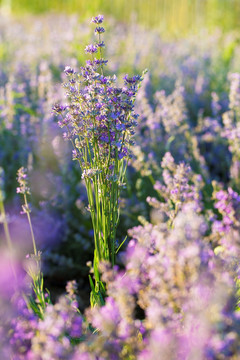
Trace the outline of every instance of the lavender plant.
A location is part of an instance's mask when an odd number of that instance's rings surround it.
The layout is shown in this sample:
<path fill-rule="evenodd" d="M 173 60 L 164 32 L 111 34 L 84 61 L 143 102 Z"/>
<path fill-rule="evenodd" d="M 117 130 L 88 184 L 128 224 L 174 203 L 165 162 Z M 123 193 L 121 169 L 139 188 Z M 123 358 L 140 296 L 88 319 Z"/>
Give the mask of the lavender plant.
<path fill-rule="evenodd" d="M 64 85 L 69 102 L 68 106 L 57 105 L 52 109 L 56 114 L 60 114 L 62 118 L 59 122 L 60 127 L 65 127 L 64 137 L 72 142 L 73 149 L 73 160 L 77 160 L 82 171 L 82 178 L 85 182 L 94 232 L 94 240 L 95 244 L 93 265 L 95 281 L 95 286 L 90 276 L 91 291 L 91 304 L 104 303 L 105 288 L 99 274 L 99 263 L 104 260 L 115 264 L 116 248 L 116 232 L 119 219 L 119 201 L 120 191 L 123 186 L 128 160 L 130 156 L 130 147 L 138 116 L 134 111 L 134 102 L 142 77 L 138 76 L 129 77 L 127 74 L 124 78 L 124 88 L 115 86 L 116 76 L 104 76 L 104 66 L 108 63 L 103 57 L 103 49 L 105 45 L 102 39 L 102 35 L 105 31 L 101 25 L 104 17 L 100 15 L 92 19 L 93 23 L 97 25 L 95 29 L 96 41 L 85 48 L 86 53 L 90 55 L 90 59 L 81 69 L 80 73 L 76 73 L 71 67 L 66 67 L 64 71 L 69 80 Z"/>
<path fill-rule="evenodd" d="M 224 129 L 222 132 L 223 137 L 227 139 L 229 147 L 229 150 L 232 156 L 231 166 L 230 170 L 230 174 L 232 181 L 232 185 L 238 189 L 240 188 L 240 180 L 239 182 L 240 174 L 240 153 L 239 149 L 240 127 L 240 114 L 239 110 L 240 106 L 240 73 L 233 73 L 229 75 L 230 82 L 229 105 L 229 110 L 223 114 L 223 119 Z"/>
<path fill-rule="evenodd" d="M 35 297 L 31 296 L 27 300 L 28 305 L 39 317 L 39 318 L 43 319 L 45 310 L 47 305 L 50 301 L 49 293 L 44 293 L 43 275 L 41 271 L 41 252 L 37 250 L 37 248 L 34 233 L 30 214 L 31 210 L 30 205 L 28 201 L 27 196 L 31 194 L 30 189 L 28 183 L 28 177 L 26 168 L 21 167 L 18 171 L 17 178 L 19 185 L 16 192 L 22 194 L 24 198 L 24 205 L 22 205 L 23 213 L 25 213 L 27 216 L 30 229 L 33 247 L 33 254 L 27 255 L 28 260 L 27 269 L 28 274 L 32 280 L 32 287 Z"/>
<path fill-rule="evenodd" d="M 159 181 L 155 181 L 154 188 L 158 194 L 160 200 L 154 197 L 147 197 L 146 201 L 157 210 L 158 208 L 158 217 L 161 213 L 168 217 L 168 225 L 172 226 L 175 218 L 184 204 L 194 201 L 195 207 L 195 211 L 199 213 L 202 208 L 202 195 L 201 191 L 203 186 L 203 180 L 201 175 L 194 173 L 189 165 L 184 163 L 176 164 L 170 152 L 167 152 L 162 159 L 161 163 L 163 182 Z"/>

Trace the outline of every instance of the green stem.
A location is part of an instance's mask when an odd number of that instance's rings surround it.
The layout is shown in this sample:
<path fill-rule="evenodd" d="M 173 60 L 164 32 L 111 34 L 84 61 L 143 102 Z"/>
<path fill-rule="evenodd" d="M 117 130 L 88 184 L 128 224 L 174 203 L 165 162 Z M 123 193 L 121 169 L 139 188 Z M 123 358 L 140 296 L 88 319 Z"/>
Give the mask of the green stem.
<path fill-rule="evenodd" d="M 37 255 L 37 250 L 36 245 L 35 238 L 32 225 L 30 214 L 29 212 L 27 199 L 26 194 L 22 194 L 24 195 L 24 200 L 26 208 L 26 212 L 29 224 L 32 240 L 34 252 L 34 254 L 37 258 L 38 253 Z"/>

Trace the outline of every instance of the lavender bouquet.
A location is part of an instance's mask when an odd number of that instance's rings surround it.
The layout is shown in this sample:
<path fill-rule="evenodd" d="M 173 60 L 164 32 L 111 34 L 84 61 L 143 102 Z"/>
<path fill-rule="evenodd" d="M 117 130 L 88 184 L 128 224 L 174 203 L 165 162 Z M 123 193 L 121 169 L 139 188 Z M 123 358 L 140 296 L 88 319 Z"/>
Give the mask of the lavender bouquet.
<path fill-rule="evenodd" d="M 81 67 L 80 73 L 75 72 L 72 68 L 67 66 L 64 71 L 69 80 L 64 85 L 70 105 L 55 105 L 53 110 L 56 114 L 61 115 L 60 126 L 65 128 L 64 138 L 69 139 L 73 147 L 73 159 L 79 163 L 86 186 L 94 233 L 94 240 L 95 244 L 93 269 L 95 281 L 95 286 L 90 276 L 91 291 L 91 305 L 104 304 L 105 287 L 101 279 L 99 271 L 99 262 L 108 260 L 113 266 L 115 262 L 115 257 L 118 250 L 116 246 L 116 231 L 119 219 L 119 199 L 120 191 L 124 184 L 124 179 L 130 154 L 130 147 L 134 133 L 134 128 L 137 124 L 138 115 L 134 111 L 134 102 L 142 77 L 138 76 L 129 77 L 127 74 L 124 78 L 124 86 L 119 88 L 116 84 L 116 76 L 105 76 L 103 71 L 108 62 L 103 57 L 103 49 L 105 45 L 102 39 L 102 35 L 105 31 L 101 25 L 103 21 L 103 16 L 99 15 L 91 20 L 96 25 L 95 32 L 97 39 L 94 43 L 86 46 L 85 50 L 90 57 L 85 66 Z"/>

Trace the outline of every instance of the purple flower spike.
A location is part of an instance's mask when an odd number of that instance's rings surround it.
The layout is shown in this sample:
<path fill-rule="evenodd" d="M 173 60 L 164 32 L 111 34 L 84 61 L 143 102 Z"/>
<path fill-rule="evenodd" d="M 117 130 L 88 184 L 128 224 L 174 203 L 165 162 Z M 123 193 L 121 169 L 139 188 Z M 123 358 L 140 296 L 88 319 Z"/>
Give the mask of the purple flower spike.
<path fill-rule="evenodd" d="M 102 42 L 97 43 L 97 45 L 100 49 L 101 48 L 105 47 L 105 45 L 104 41 L 100 41 Z"/>
<path fill-rule="evenodd" d="M 66 66 L 64 70 L 64 72 L 67 76 L 70 75 L 74 74 L 74 70 L 69 66 Z"/>
<path fill-rule="evenodd" d="M 121 159 L 127 156 L 128 155 L 128 151 L 126 147 L 123 147 L 122 151 L 118 154 L 118 158 Z"/>
<path fill-rule="evenodd" d="M 91 44 L 87 46 L 86 45 L 85 52 L 87 53 L 91 53 L 92 54 L 97 52 L 98 51 L 96 46 L 92 44 Z"/>
<path fill-rule="evenodd" d="M 141 80 L 141 76 L 137 75 L 132 77 L 129 77 L 128 74 L 124 76 L 125 84 L 135 84 L 135 83 L 140 81 Z"/>
<path fill-rule="evenodd" d="M 17 187 L 17 193 L 24 194 L 30 194 L 30 189 L 28 185 L 28 180 L 27 169 L 26 169 L 23 167 L 22 167 L 18 170 L 17 175 L 17 180 L 19 184 L 19 187 Z"/>
<path fill-rule="evenodd" d="M 64 105 L 55 104 L 53 107 L 53 113 L 60 114 L 68 108 L 66 107 L 68 106 Z"/>
<path fill-rule="evenodd" d="M 105 32 L 105 29 L 102 27 L 96 27 L 95 32 L 96 34 L 100 34 Z"/>
<path fill-rule="evenodd" d="M 103 22 L 104 18 L 104 16 L 103 15 L 99 15 L 95 17 L 93 17 L 91 22 L 97 24 L 101 24 Z"/>

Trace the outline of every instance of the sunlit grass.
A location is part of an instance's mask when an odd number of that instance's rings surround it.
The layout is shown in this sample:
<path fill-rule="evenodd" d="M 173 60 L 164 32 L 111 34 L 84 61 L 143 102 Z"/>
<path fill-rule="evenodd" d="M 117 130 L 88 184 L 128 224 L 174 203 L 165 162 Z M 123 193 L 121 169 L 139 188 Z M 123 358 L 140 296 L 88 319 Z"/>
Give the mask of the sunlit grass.
<path fill-rule="evenodd" d="M 164 32 L 175 36 L 184 35 L 190 32 L 206 26 L 209 28 L 220 27 L 224 30 L 228 30 L 239 26 L 240 18 L 240 2 L 237 0 L 143 0 L 114 0 L 110 1 L 100 0 L 89 1 L 77 0 L 37 0 L 33 1 L 27 0 L 1 0 L 0 3 L 3 11 L 16 14 L 31 13 L 38 14 L 48 12 L 56 12 L 75 13 L 79 15 L 81 19 L 89 18 L 92 14 L 103 13 L 106 15 L 110 15 L 123 22 L 136 22 L 141 24 L 145 27 L 154 27 Z"/>

